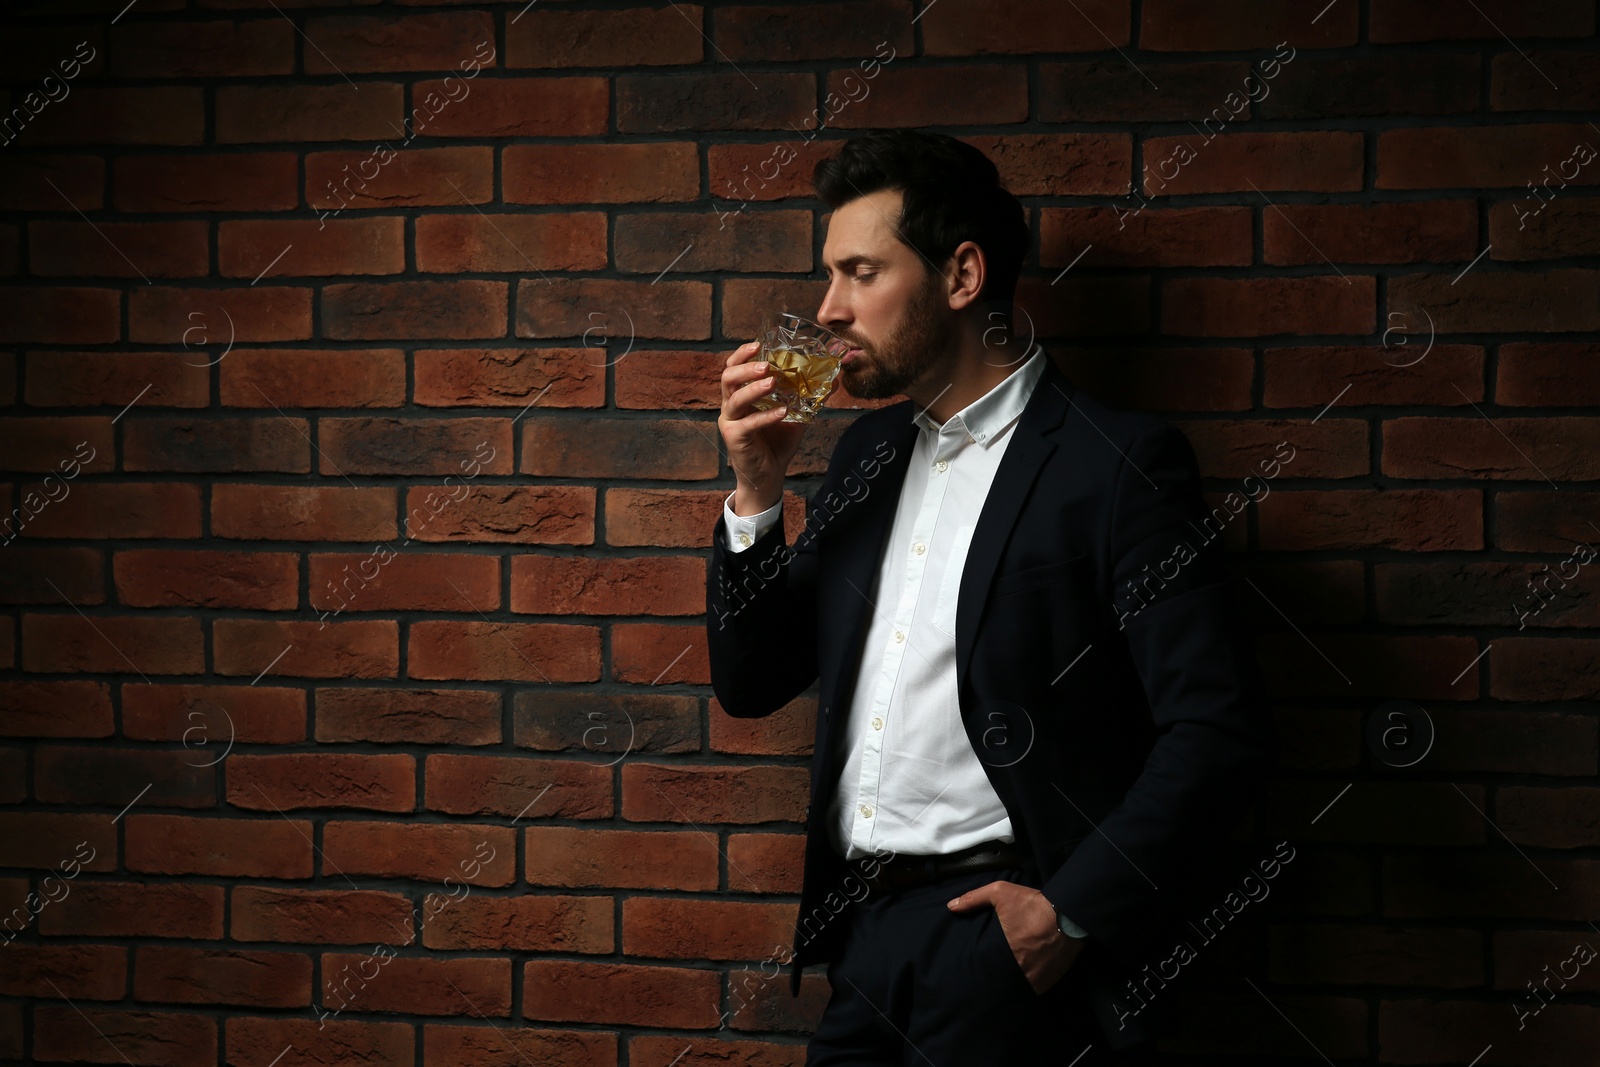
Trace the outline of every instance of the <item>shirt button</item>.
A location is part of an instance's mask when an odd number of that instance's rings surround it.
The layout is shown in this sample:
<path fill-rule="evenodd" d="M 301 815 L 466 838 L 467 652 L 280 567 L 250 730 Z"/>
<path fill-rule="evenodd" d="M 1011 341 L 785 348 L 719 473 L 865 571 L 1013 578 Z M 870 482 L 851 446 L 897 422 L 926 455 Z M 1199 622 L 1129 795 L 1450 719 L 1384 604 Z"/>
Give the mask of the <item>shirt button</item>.
<path fill-rule="evenodd" d="M 872 815 L 872 809 L 870 805 L 862 804 L 860 808 L 861 814 L 866 818 L 870 818 Z"/>
<path fill-rule="evenodd" d="M 752 539 L 748 533 L 741 532 L 736 536 L 741 545 L 748 546 L 752 543 Z"/>
<path fill-rule="evenodd" d="M 896 630 L 893 635 L 893 640 L 897 643 L 903 642 L 904 638 L 904 632 Z"/>
<path fill-rule="evenodd" d="M 934 465 L 936 470 L 941 473 L 946 471 L 948 467 L 948 462 L 944 460 L 939 460 Z"/>
<path fill-rule="evenodd" d="M 872 728 L 875 730 L 882 730 L 883 721 L 881 717 L 874 716 L 871 722 Z"/>
<path fill-rule="evenodd" d="M 915 554 L 922 555 L 925 551 L 925 544 L 921 542 L 916 542 L 913 547 Z"/>

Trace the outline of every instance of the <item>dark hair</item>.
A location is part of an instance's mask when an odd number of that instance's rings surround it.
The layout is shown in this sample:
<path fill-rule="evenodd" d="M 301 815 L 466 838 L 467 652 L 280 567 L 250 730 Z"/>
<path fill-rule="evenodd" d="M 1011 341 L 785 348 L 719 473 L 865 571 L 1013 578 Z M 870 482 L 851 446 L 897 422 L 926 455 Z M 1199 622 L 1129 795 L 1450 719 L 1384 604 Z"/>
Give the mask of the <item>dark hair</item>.
<path fill-rule="evenodd" d="M 1030 235 L 1021 202 L 1001 184 L 997 167 L 982 151 L 949 135 L 916 129 L 892 129 L 849 138 L 835 157 L 817 162 L 812 179 L 820 199 L 832 210 L 862 196 L 886 189 L 900 189 L 904 198 L 896 235 L 937 267 L 943 267 L 960 243 L 971 240 L 983 249 L 988 269 L 980 300 L 998 302 L 1007 322 Z"/>

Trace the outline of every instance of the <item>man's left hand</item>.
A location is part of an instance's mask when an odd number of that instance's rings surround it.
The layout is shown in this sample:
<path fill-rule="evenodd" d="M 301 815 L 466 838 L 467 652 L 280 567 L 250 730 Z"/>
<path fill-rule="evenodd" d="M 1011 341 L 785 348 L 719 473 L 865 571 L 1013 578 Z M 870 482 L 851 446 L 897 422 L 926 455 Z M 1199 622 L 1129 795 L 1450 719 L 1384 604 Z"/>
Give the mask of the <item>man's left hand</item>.
<path fill-rule="evenodd" d="M 1071 937 L 1061 931 L 1055 909 L 1038 889 L 1003 880 L 997 880 L 970 890 L 950 901 L 948 905 L 952 911 L 965 911 L 988 904 L 994 907 L 1006 941 L 1035 992 L 1041 994 L 1047 991 L 1069 970 L 1084 947 L 1083 939 Z"/>

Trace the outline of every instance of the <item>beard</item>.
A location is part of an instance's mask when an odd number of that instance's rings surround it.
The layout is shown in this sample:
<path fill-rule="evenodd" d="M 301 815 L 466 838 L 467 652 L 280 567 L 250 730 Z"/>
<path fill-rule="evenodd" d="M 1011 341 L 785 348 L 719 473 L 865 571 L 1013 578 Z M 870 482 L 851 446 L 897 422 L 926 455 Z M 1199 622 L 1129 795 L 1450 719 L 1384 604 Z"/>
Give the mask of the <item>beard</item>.
<path fill-rule="evenodd" d="M 839 384 L 850 395 L 859 399 L 880 399 L 901 395 L 941 359 L 950 341 L 949 330 L 941 313 L 948 310 L 941 292 L 941 277 L 935 273 L 925 285 L 918 288 L 901 319 L 881 345 L 869 346 L 845 334 L 839 335 L 861 349 L 856 359 L 839 370 Z"/>

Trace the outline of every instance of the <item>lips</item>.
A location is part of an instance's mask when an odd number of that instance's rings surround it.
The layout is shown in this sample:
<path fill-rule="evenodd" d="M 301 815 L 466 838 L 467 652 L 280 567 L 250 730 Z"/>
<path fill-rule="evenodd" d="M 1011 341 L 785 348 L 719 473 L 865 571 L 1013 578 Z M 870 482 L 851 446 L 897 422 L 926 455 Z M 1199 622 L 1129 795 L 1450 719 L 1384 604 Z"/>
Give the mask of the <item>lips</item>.
<path fill-rule="evenodd" d="M 841 359 L 841 366 L 845 366 L 855 362 L 860 355 L 861 349 L 850 349 Z"/>

